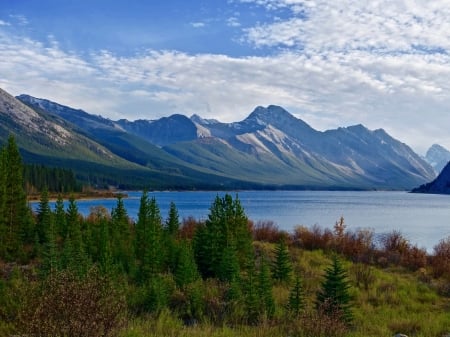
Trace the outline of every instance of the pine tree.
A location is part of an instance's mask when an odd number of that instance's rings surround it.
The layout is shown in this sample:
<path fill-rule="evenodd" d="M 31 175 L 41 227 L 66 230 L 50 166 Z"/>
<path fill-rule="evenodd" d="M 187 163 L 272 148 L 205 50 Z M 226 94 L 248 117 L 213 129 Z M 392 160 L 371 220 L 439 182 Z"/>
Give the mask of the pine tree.
<path fill-rule="evenodd" d="M 112 273 L 114 269 L 113 255 L 112 252 L 110 236 L 108 223 L 108 219 L 103 218 L 99 220 L 100 222 L 100 234 L 98 246 L 99 267 L 101 272 L 106 275 Z"/>
<path fill-rule="evenodd" d="M 56 230 L 57 235 L 61 237 L 61 238 L 65 238 L 67 235 L 67 231 L 68 231 L 67 227 L 66 210 L 65 212 L 64 200 L 63 200 L 61 195 L 59 194 L 55 204 L 54 217 L 55 228 Z"/>
<path fill-rule="evenodd" d="M 260 302 L 260 314 L 266 318 L 272 318 L 275 312 L 275 304 L 272 291 L 272 285 L 269 267 L 268 263 L 266 258 L 262 257 L 260 263 L 258 277 L 258 290 Z"/>
<path fill-rule="evenodd" d="M 190 243 L 186 241 L 182 241 L 179 246 L 178 256 L 178 260 L 174 275 L 176 283 L 178 287 L 183 288 L 189 284 L 197 280 L 200 276 L 198 272 L 197 266 L 195 262 L 194 255 Z"/>
<path fill-rule="evenodd" d="M 234 275 L 226 275 L 229 270 L 234 272 L 234 268 L 230 268 L 234 263 L 230 264 L 234 259 L 235 254 L 238 264 L 240 272 L 253 262 L 253 250 L 251 233 L 248 226 L 248 220 L 245 214 L 238 198 L 234 200 L 230 195 L 226 194 L 223 198 L 216 197 L 210 209 L 210 212 L 204 226 L 199 228 L 196 232 L 194 242 L 195 254 L 200 271 L 204 278 L 213 277 L 219 277 L 222 279 L 230 280 Z M 228 261 L 221 261 L 224 259 Z"/>
<path fill-rule="evenodd" d="M 133 255 L 131 241 L 132 235 L 129 218 L 121 195 L 118 195 L 116 207 L 111 210 L 111 238 L 113 250 L 113 256 L 116 264 L 118 264 L 127 274 L 132 268 L 132 259 Z"/>
<path fill-rule="evenodd" d="M 178 233 L 179 228 L 180 224 L 179 220 L 179 216 L 177 208 L 174 202 L 171 202 L 170 205 L 168 217 L 165 224 L 165 230 L 170 236 L 175 237 Z"/>
<path fill-rule="evenodd" d="M 349 292 L 350 286 L 348 279 L 347 274 L 338 258 L 334 254 L 331 266 L 326 269 L 325 277 L 320 290 L 317 295 L 316 304 L 317 309 L 328 315 L 337 315 L 347 324 L 351 323 L 352 319 L 351 306 L 351 297 Z"/>
<path fill-rule="evenodd" d="M 73 271 L 80 276 L 85 275 L 88 269 L 90 263 L 86 251 L 83 239 L 79 214 L 76 202 L 73 196 L 70 196 L 66 215 L 67 227 L 67 234 L 64 240 L 64 247 L 63 251 L 64 261 L 64 267 Z"/>
<path fill-rule="evenodd" d="M 4 223 L 6 258 L 13 259 L 23 255 L 23 250 L 22 243 L 33 243 L 34 239 L 34 230 L 32 222 L 30 222 L 30 211 L 27 202 L 24 187 L 22 159 L 18 148 L 13 136 L 9 136 L 5 150 L 4 148 L 2 171 L 3 169 L 5 188 L 4 187 L 3 213 Z"/>
<path fill-rule="evenodd" d="M 50 228 L 52 225 L 52 214 L 51 209 L 49 204 L 48 193 L 47 187 L 43 189 L 37 211 L 37 220 L 36 229 L 40 244 L 45 244 L 49 239 L 45 236 L 50 232 Z"/>
<path fill-rule="evenodd" d="M 162 267 L 162 263 L 165 259 L 162 247 L 162 221 L 159 208 L 154 197 L 149 200 L 147 191 L 145 191 L 142 196 L 138 216 L 138 220 L 136 224 L 136 258 L 140 261 L 139 268 L 139 275 L 138 277 L 142 282 L 160 272 Z"/>
<path fill-rule="evenodd" d="M 299 273 L 297 273 L 295 278 L 295 282 L 294 285 L 291 290 L 289 296 L 288 309 L 293 315 L 297 316 L 301 313 L 305 306 L 305 296 L 303 287 Z"/>
<path fill-rule="evenodd" d="M 5 205 L 6 199 L 6 152 L 3 146 L 0 150 L 0 257 L 6 258 L 6 237 L 7 233 L 6 218 L 6 203 Z"/>
<path fill-rule="evenodd" d="M 180 224 L 179 219 L 178 211 L 176 207 L 175 203 L 171 202 L 169 210 L 168 217 L 165 223 L 164 230 L 164 242 L 166 253 L 167 260 L 166 263 L 166 268 L 170 271 L 174 271 L 176 267 L 177 263 L 178 248 L 178 233 Z"/>
<path fill-rule="evenodd" d="M 279 282 L 284 282 L 286 283 L 290 281 L 292 270 L 292 265 L 290 255 L 284 238 L 281 238 L 278 243 L 275 250 L 275 259 L 272 265 L 272 273 L 273 279 Z"/>
<path fill-rule="evenodd" d="M 56 227 L 54 222 L 50 222 L 46 230 L 45 236 L 46 240 L 43 245 L 42 254 L 42 265 L 41 269 L 43 276 L 47 276 L 54 273 L 60 269 L 60 261 L 58 256 L 58 252 Z"/>

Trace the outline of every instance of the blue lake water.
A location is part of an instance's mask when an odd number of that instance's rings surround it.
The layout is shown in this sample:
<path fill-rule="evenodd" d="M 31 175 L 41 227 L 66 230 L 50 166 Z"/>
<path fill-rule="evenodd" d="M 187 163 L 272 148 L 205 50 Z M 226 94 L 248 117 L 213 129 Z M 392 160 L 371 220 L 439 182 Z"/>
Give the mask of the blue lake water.
<path fill-rule="evenodd" d="M 442 195 L 413 194 L 404 192 L 316 191 L 241 191 L 239 192 L 230 192 L 233 196 L 238 195 L 248 217 L 254 221 L 267 220 L 274 221 L 280 229 L 291 231 L 297 225 L 311 226 L 317 224 L 323 227 L 332 228 L 336 221 L 343 215 L 348 229 L 353 230 L 361 228 L 372 229 L 377 235 L 398 230 L 412 243 L 431 252 L 433 248 L 440 240 L 450 236 L 450 196 Z M 192 216 L 197 219 L 206 219 L 208 215 L 210 206 L 217 195 L 223 196 L 226 192 L 150 192 L 150 196 L 155 196 L 163 217 L 167 216 L 171 200 L 176 204 L 181 218 Z M 116 204 L 116 199 L 102 199 L 98 200 L 77 200 L 79 211 L 84 215 L 89 215 L 92 206 L 104 206 L 110 211 Z M 128 192 L 128 198 L 124 199 L 125 206 L 130 217 L 136 219 L 142 192 Z"/>

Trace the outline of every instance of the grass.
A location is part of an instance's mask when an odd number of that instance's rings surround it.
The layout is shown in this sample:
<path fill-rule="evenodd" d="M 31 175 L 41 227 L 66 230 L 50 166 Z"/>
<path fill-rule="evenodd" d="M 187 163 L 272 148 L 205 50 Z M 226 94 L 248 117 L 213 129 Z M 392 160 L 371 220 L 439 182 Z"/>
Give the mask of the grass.
<path fill-rule="evenodd" d="M 337 331 L 334 336 L 367 337 L 392 336 L 397 333 L 418 337 L 443 337 L 450 333 L 450 298 L 439 295 L 431 283 L 422 281 L 424 271 L 411 272 L 399 267 L 385 269 L 364 265 L 371 278 L 367 287 L 361 282 L 357 285 L 362 273 L 358 266 L 349 261 L 345 262 L 352 285 L 354 323 L 352 328 L 345 333 Z M 315 295 L 320 286 L 324 270 L 330 263 L 330 256 L 320 250 L 308 251 L 297 248 L 291 248 L 295 269 L 299 271 L 302 278 L 306 295 L 306 316 L 295 319 L 287 317 L 286 307 L 289 291 L 289 285 L 276 284 L 272 290 L 277 304 L 277 311 L 274 319 L 256 326 L 239 325 L 231 326 L 217 326 L 208 322 L 202 322 L 192 326 L 187 326 L 167 310 L 156 316 L 148 316 L 133 319 L 127 328 L 121 333 L 120 337 L 161 337 L 168 336 L 191 337 L 213 336 L 222 337 L 235 336 L 250 337 L 279 336 L 314 337 L 331 336 L 318 329 L 323 322 L 319 317 L 313 315 Z M 274 245 L 267 243 L 257 243 L 257 249 L 270 252 Z M 304 329 L 309 329 L 307 335 Z"/>

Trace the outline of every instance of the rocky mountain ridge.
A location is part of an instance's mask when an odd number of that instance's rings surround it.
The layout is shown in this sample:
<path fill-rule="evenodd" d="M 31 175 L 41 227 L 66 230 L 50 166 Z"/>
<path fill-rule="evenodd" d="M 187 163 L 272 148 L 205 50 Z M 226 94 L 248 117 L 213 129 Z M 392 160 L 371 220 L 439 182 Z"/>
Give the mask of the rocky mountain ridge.
<path fill-rule="evenodd" d="M 432 168 L 406 145 L 388 135 L 384 130 L 370 130 L 361 125 L 340 128 L 323 132 L 314 129 L 279 106 L 258 107 L 242 121 L 231 123 L 224 123 L 194 115 L 190 118 L 178 114 L 152 121 L 146 120 L 129 121 L 125 120 L 114 121 L 55 103 L 21 94 L 18 99 L 35 109 L 43 110 L 50 115 L 65 119 L 117 155 L 123 154 L 118 145 L 126 139 L 128 155 L 140 144 L 135 156 L 130 156 L 126 159 L 140 165 L 149 166 L 162 158 L 167 158 L 159 165 L 164 171 L 164 166 L 182 168 L 246 182 L 255 186 L 267 186 L 283 188 L 358 189 L 408 189 L 434 179 L 435 174 Z M 142 149 L 155 146 L 153 155 Z"/>

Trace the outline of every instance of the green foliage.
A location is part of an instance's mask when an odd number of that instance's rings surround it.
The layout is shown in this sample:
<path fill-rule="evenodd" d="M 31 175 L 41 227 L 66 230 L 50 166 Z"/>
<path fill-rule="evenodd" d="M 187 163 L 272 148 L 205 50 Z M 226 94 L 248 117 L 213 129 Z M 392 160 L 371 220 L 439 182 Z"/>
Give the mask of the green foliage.
<path fill-rule="evenodd" d="M 179 246 L 177 262 L 176 268 L 174 272 L 175 280 L 178 287 L 183 288 L 200 278 L 195 261 L 193 252 L 190 243 L 186 241 L 182 241 Z"/>
<path fill-rule="evenodd" d="M 233 199 L 228 193 L 222 198 L 216 197 L 211 207 L 205 226 L 198 229 L 194 241 L 195 256 L 201 273 L 204 278 L 213 277 L 219 277 L 224 280 L 230 280 L 234 277 L 235 271 L 235 258 L 241 271 L 253 260 L 253 253 L 251 233 L 248 226 L 248 220 L 245 214 L 238 198 Z"/>
<path fill-rule="evenodd" d="M 162 240 L 163 227 L 159 208 L 154 197 L 149 200 L 148 193 L 145 191 L 141 197 L 137 223 L 136 224 L 136 237 L 135 241 L 136 257 L 139 262 L 138 269 L 138 278 L 143 282 L 149 279 L 161 271 L 163 262 L 165 260 L 163 251 Z"/>
<path fill-rule="evenodd" d="M 73 171 L 71 170 L 58 167 L 48 167 L 36 164 L 29 164 L 24 166 L 24 179 L 26 183 L 27 189 L 29 192 L 38 191 L 42 191 L 46 189 L 51 192 L 65 193 L 70 192 L 81 192 L 81 185 L 77 180 Z"/>
<path fill-rule="evenodd" d="M 292 270 L 292 266 L 290 254 L 284 238 L 281 238 L 278 243 L 275 250 L 275 259 L 272 265 L 272 275 L 273 279 L 279 282 L 284 282 L 288 283 L 290 281 Z"/>
<path fill-rule="evenodd" d="M 64 242 L 62 267 L 69 270 L 73 271 L 78 275 L 84 275 L 87 271 L 90 264 L 89 258 L 87 254 L 85 244 L 83 240 L 83 235 L 81 225 L 81 220 L 78 211 L 78 207 L 74 198 L 70 197 L 66 215 L 67 229 L 66 237 L 64 238 Z"/>
<path fill-rule="evenodd" d="M 111 244 L 114 248 L 113 257 L 116 264 L 127 273 L 130 273 L 134 266 L 133 260 L 132 231 L 130 221 L 121 195 L 119 194 L 117 198 L 117 202 L 116 207 L 111 210 Z"/>
<path fill-rule="evenodd" d="M 260 315 L 264 318 L 272 318 L 275 312 L 275 304 L 272 291 L 272 285 L 269 266 L 264 256 L 260 261 L 259 271 L 258 276 L 258 295 L 260 301 L 259 306 Z"/>
<path fill-rule="evenodd" d="M 0 189 L 0 232 L 2 239 L 2 250 L 1 248 L 2 257 L 8 260 L 13 260 L 19 257 L 23 257 L 25 254 L 23 247 L 23 243 L 32 243 L 34 240 L 34 229 L 30 220 L 30 211 L 27 205 L 26 196 L 24 188 L 22 159 L 14 137 L 10 135 L 0 157 L 1 161 L 0 167 L 0 171 L 2 187 Z"/>
<path fill-rule="evenodd" d="M 305 306 L 305 295 L 301 279 L 299 273 L 297 273 L 295 279 L 294 285 L 290 291 L 289 296 L 288 306 L 288 310 L 295 316 L 299 316 L 302 311 L 304 310 Z"/>
<path fill-rule="evenodd" d="M 48 197 L 48 191 L 45 187 L 41 194 L 41 196 L 37 211 L 37 218 L 36 229 L 40 244 L 45 244 L 49 240 L 46 235 L 48 233 L 53 221 L 52 216 L 52 212 L 50 208 Z"/>
<path fill-rule="evenodd" d="M 326 269 L 326 273 L 320 290 L 317 294 L 317 300 L 316 305 L 318 310 L 321 311 L 330 316 L 339 315 L 345 323 L 350 323 L 352 320 L 351 305 L 351 298 L 349 290 L 351 287 L 348 278 L 347 273 L 338 259 L 336 255 L 333 255 L 332 263 L 331 266 Z"/>

